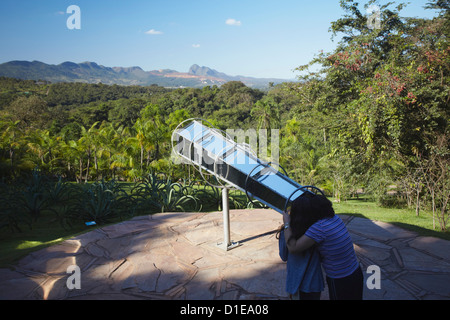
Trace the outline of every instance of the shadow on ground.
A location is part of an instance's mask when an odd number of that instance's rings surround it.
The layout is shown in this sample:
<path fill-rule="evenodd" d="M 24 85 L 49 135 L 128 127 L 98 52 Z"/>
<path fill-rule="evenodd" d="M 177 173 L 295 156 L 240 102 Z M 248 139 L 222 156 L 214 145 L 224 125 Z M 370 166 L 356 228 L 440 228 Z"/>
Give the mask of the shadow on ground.
<path fill-rule="evenodd" d="M 139 217 L 114 225 L 94 230 L 51 247 L 34 252 L 20 261 L 13 270 L 0 269 L 0 299 L 32 299 L 71 300 L 75 299 L 102 300 L 118 299 L 205 300 L 283 300 L 289 298 L 285 290 L 286 265 L 278 256 L 278 242 L 274 232 L 281 223 L 281 216 L 273 210 L 231 210 L 231 238 L 242 245 L 227 252 L 219 245 L 223 240 L 222 214 L 218 212 L 210 213 L 169 213 Z M 429 237 L 421 237 L 414 233 L 392 225 L 351 216 L 341 215 L 351 234 L 364 271 L 371 265 L 380 266 L 381 288 L 377 290 L 365 290 L 365 299 L 450 299 L 450 249 L 448 241 Z M 80 289 L 68 290 L 67 282 L 71 283 L 76 274 L 66 273 L 70 266 L 80 267 Z M 328 293 L 324 291 L 321 299 L 328 299 Z"/>

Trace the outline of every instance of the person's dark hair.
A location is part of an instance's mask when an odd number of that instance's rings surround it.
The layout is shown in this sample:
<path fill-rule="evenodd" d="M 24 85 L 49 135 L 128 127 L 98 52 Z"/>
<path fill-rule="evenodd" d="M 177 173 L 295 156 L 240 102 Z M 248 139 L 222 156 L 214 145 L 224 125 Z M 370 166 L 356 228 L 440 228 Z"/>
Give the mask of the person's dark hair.
<path fill-rule="evenodd" d="M 290 226 L 292 230 L 293 237 L 296 239 L 300 238 L 313 224 L 319 220 L 333 217 L 335 214 L 331 201 L 324 196 L 312 193 L 307 191 L 293 201 L 290 213 Z"/>

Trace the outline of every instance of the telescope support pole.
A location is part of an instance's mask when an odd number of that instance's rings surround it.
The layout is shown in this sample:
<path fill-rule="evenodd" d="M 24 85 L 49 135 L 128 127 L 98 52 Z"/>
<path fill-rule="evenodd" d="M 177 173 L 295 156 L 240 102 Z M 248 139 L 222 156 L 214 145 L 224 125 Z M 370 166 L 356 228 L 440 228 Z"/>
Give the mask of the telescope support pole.
<path fill-rule="evenodd" d="M 227 248 L 231 245 L 230 236 L 230 227 L 229 206 L 229 192 L 228 188 L 223 188 L 222 193 L 222 202 L 223 216 L 224 236 L 224 244 Z"/>
<path fill-rule="evenodd" d="M 225 188 L 222 189 L 222 199 L 223 219 L 224 237 L 223 248 L 227 251 L 232 249 L 240 245 L 239 243 L 232 243 L 230 239 L 231 238 L 230 227 L 230 223 L 229 202 L 229 189 L 225 187 Z"/>

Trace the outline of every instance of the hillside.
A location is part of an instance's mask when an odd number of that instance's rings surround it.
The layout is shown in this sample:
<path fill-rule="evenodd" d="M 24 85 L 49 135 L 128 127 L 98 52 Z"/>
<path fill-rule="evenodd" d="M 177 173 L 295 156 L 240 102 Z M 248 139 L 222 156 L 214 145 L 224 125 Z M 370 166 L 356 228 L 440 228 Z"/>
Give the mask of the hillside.
<path fill-rule="evenodd" d="M 190 68 L 188 73 L 179 72 L 175 70 L 166 69 L 149 71 L 145 71 L 141 68 L 137 66 L 129 67 L 106 67 L 93 62 L 73 63 L 75 62 L 65 62 L 58 65 L 52 65 L 37 61 L 12 61 L 6 63 L 0 64 L 0 76 L 29 80 L 44 80 L 54 82 L 71 82 L 96 83 L 126 85 L 141 85 L 145 86 L 153 84 L 166 87 L 202 87 L 208 85 L 221 85 L 229 81 L 241 81 L 249 87 L 259 88 L 263 88 L 268 86 L 270 82 L 279 83 L 286 81 L 282 79 L 273 79 L 255 78 L 240 76 L 230 76 L 207 67 L 201 67 L 195 64 Z"/>

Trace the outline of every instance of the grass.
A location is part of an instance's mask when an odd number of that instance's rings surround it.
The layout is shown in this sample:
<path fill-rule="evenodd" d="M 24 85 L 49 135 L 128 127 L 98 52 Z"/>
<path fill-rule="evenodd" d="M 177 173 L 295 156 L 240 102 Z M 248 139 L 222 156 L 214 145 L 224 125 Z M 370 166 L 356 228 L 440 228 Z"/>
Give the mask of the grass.
<path fill-rule="evenodd" d="M 61 242 L 65 240 L 70 239 L 76 236 L 96 229 L 99 226 L 87 226 L 81 223 L 74 225 L 69 229 L 63 228 L 57 220 L 55 220 L 54 215 L 48 214 L 43 214 L 39 220 L 33 225 L 33 229 L 24 226 L 21 232 L 14 232 L 3 230 L 0 234 L 0 268 L 5 268 L 10 267 L 19 261 L 20 259 L 33 252 Z M 109 223 L 102 225 L 102 227 L 113 224 L 119 223 L 121 220 L 118 218 Z"/>
<path fill-rule="evenodd" d="M 61 227 L 60 224 L 51 217 L 42 216 L 40 220 L 30 229 L 27 227 L 23 227 L 21 232 L 13 232 L 3 230 L 0 236 L 0 267 L 7 267 L 13 264 L 23 257 L 32 252 L 63 241 L 83 232 L 88 231 L 88 228 L 81 226 L 76 226 L 73 228 L 67 230 Z"/>
<path fill-rule="evenodd" d="M 378 221 L 387 222 L 392 224 L 417 233 L 422 236 L 431 236 L 441 238 L 446 240 L 450 240 L 450 231 L 443 232 L 438 230 L 433 230 L 433 223 L 431 215 L 427 212 L 421 211 L 418 218 L 415 213 L 415 210 L 406 208 L 399 209 L 397 208 L 389 208 L 379 207 L 376 203 L 363 199 L 354 199 L 332 204 L 336 213 L 356 216 Z M 437 220 L 436 222 L 437 229 L 439 228 Z"/>

